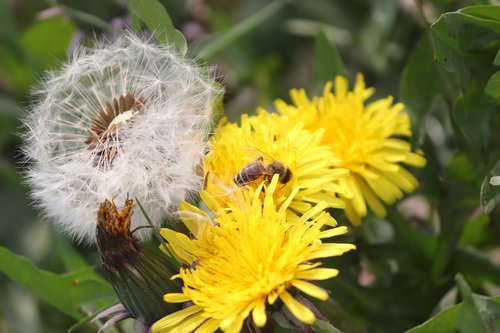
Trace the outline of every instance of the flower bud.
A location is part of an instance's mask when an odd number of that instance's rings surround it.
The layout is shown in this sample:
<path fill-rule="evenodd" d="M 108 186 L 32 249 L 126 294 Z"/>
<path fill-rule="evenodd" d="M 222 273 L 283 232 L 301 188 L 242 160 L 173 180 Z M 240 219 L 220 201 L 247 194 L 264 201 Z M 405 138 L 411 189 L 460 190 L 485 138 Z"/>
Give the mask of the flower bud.
<path fill-rule="evenodd" d="M 132 317 L 148 325 L 165 315 L 179 310 L 179 306 L 164 302 L 162 298 L 165 293 L 181 291 L 180 281 L 168 279 L 179 271 L 178 267 L 165 256 L 157 254 L 144 246 L 136 239 L 130 229 L 134 205 L 133 200 L 127 198 L 123 208 L 119 211 L 113 202 L 106 200 L 101 204 L 98 211 L 97 220 L 96 236 L 98 248 L 103 262 L 103 266 L 113 286 L 120 301 Z"/>

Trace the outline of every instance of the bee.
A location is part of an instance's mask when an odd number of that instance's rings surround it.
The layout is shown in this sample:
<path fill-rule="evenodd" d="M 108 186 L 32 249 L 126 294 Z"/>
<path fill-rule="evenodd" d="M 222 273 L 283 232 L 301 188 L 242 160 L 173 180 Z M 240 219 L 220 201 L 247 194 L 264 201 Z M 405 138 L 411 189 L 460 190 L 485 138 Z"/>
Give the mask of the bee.
<path fill-rule="evenodd" d="M 239 187 L 245 186 L 262 177 L 267 181 L 270 182 L 272 178 L 275 174 L 279 174 L 279 182 L 282 184 L 286 184 L 291 178 L 292 174 L 289 168 L 288 168 L 282 163 L 278 161 L 273 161 L 267 165 L 265 164 L 262 155 L 253 162 L 249 164 L 240 170 L 237 175 L 233 178 L 233 182 Z"/>

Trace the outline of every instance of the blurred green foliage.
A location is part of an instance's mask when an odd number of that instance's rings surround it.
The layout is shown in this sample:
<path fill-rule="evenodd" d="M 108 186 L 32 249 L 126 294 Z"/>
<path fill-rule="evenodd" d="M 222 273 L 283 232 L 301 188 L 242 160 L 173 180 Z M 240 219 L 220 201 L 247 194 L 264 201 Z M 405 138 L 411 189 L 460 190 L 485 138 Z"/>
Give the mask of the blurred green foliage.
<path fill-rule="evenodd" d="M 429 163 L 424 170 L 415 171 L 421 183 L 419 191 L 390 209 L 386 220 L 369 216 L 360 228 L 354 228 L 344 240 L 358 244 L 358 250 L 329 263 L 342 271 L 340 276 L 323 285 L 332 292 L 331 301 L 317 304 L 331 323 L 319 322 L 314 327 L 319 332 L 456 332 L 499 332 L 500 300 L 491 296 L 500 296 L 500 186 L 490 185 L 489 178 L 500 174 L 500 8 L 497 1 L 412 0 L 348 1 L 319 0 L 311 1 L 218 0 L 162 1 L 73 1 L 0 0 L 0 272 L 0 320 L 0 332 L 61 332 L 100 307 L 115 301 L 108 285 L 90 266 L 99 266 L 95 250 L 72 244 L 39 218 L 20 175 L 25 167 L 19 148 L 22 119 L 32 103 L 29 92 L 46 70 L 57 68 L 78 44 L 91 42 L 95 35 L 117 33 L 126 26 L 155 28 L 164 42 L 173 42 L 183 51 L 189 43 L 188 54 L 217 67 L 219 78 L 226 88 L 225 111 L 230 120 L 237 120 L 242 113 L 252 113 L 257 106 L 271 107 L 275 98 L 288 99 L 288 89 L 303 86 L 311 94 L 318 93 L 327 80 L 344 73 L 352 79 L 358 71 L 364 73 L 368 85 L 377 88 L 376 97 L 390 95 L 403 102 L 412 118 L 414 135 L 412 144 L 424 150 Z M 75 331 L 94 332 L 96 326 L 84 324 Z M 7 276 L 30 291 L 18 287 Z M 126 324 L 121 330 L 132 331 Z"/>

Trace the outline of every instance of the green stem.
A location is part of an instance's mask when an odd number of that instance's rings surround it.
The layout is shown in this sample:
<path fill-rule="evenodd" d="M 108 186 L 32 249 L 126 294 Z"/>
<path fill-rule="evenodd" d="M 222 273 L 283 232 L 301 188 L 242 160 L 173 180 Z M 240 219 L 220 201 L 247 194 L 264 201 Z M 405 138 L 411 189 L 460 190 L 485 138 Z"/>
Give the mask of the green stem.
<path fill-rule="evenodd" d="M 253 15 L 244 20 L 227 31 L 216 37 L 212 40 L 199 48 L 196 52 L 199 56 L 205 59 L 209 59 L 239 38 L 247 33 L 268 19 L 285 6 L 288 1 L 286 0 L 276 0 L 271 2 L 266 6 Z"/>
<path fill-rule="evenodd" d="M 82 11 L 62 5 L 60 7 L 63 11 L 65 13 L 69 16 L 75 19 L 89 24 L 93 26 L 101 29 L 107 31 L 111 31 L 114 27 L 112 25 L 98 17 Z"/>
<path fill-rule="evenodd" d="M 162 248 L 166 250 L 169 255 L 171 259 L 170 261 L 177 266 L 178 270 L 181 266 L 181 264 L 167 246 L 163 238 L 160 234 L 158 230 L 154 227 L 154 225 L 149 217 L 147 213 L 138 199 L 139 198 L 134 198 L 137 203 L 140 209 L 150 226 L 155 230 L 154 234 L 157 239 L 160 243 Z"/>

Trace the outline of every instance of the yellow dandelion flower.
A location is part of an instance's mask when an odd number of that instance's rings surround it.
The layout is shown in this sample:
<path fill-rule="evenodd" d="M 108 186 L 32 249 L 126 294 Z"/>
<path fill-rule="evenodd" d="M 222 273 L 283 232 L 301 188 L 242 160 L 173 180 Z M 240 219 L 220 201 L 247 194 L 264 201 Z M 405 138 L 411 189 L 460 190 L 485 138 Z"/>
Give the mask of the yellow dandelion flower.
<path fill-rule="evenodd" d="M 421 151 L 412 152 L 410 143 L 405 139 L 412 135 L 409 114 L 402 112 L 404 106 L 400 103 L 393 104 L 393 97 L 388 97 L 370 102 L 366 101 L 373 94 L 374 89 L 365 87 L 363 76 L 359 73 L 352 92 L 348 87 L 348 80 L 339 76 L 335 80 L 335 91 L 331 92 L 332 82 L 327 83 L 322 96 L 309 99 L 303 89 L 290 91 L 293 106 L 277 99 L 275 105 L 280 114 L 287 116 L 289 120 L 303 123 L 305 128 L 312 130 L 324 129 L 322 143 L 328 145 L 338 161 L 337 167 L 350 169 L 349 176 L 338 180 L 346 190 L 346 213 L 353 225 L 360 225 L 361 218 L 367 215 L 367 204 L 379 216 L 383 217 L 386 213 L 383 203 L 392 204 L 403 196 L 403 192 L 412 192 L 418 185 L 417 179 L 400 164 L 402 163 L 416 167 L 422 167 L 427 163 Z"/>
<path fill-rule="evenodd" d="M 319 202 L 326 202 L 331 208 L 344 208 L 345 204 L 336 194 L 344 189 L 333 181 L 348 175 L 348 169 L 333 168 L 336 161 L 328 146 L 321 145 L 323 130 L 310 131 L 303 129 L 300 123 L 289 126 L 283 126 L 283 117 L 265 112 L 260 112 L 255 116 L 242 115 L 241 125 L 223 122 L 217 129 L 212 139 L 210 152 L 204 160 L 205 188 L 201 195 L 212 210 L 216 211 L 218 206 L 222 209 L 226 208 L 226 203 L 234 192 L 243 189 L 254 190 L 263 180 L 267 185 L 274 174 L 280 174 L 279 184 L 274 194 L 278 206 L 287 199 L 294 188 L 300 188 L 290 206 L 291 210 L 300 214 Z"/>
<path fill-rule="evenodd" d="M 332 218 L 324 210 L 328 205 L 322 201 L 307 211 L 294 223 L 287 222 L 286 211 L 297 190 L 278 208 L 274 199 L 274 192 L 279 189 L 278 175 L 275 175 L 265 191 L 262 184 L 253 191 L 239 191 L 229 198 L 230 213 L 222 210 L 215 220 L 219 224 L 205 223 L 198 231 L 198 238 L 193 240 L 182 234 L 166 229 L 161 232 L 175 252 L 183 258 L 190 268 L 182 269 L 177 277 L 182 279 L 184 285 L 181 293 L 165 294 L 165 301 L 175 303 L 190 302 L 191 306 L 166 316 L 152 326 L 152 332 L 213 332 L 220 328 L 223 332 L 239 332 L 247 316 L 259 327 L 266 325 L 268 305 L 274 304 L 273 310 L 284 305 L 293 316 L 305 324 L 311 325 L 316 318 L 311 309 L 293 296 L 300 292 L 321 300 L 326 300 L 329 296 L 325 290 L 314 285 L 312 281 L 333 278 L 339 273 L 337 269 L 320 267 L 320 263 L 313 260 L 340 255 L 356 247 L 352 244 L 324 243 L 325 239 L 347 232 L 345 227 L 320 230 Z"/>

